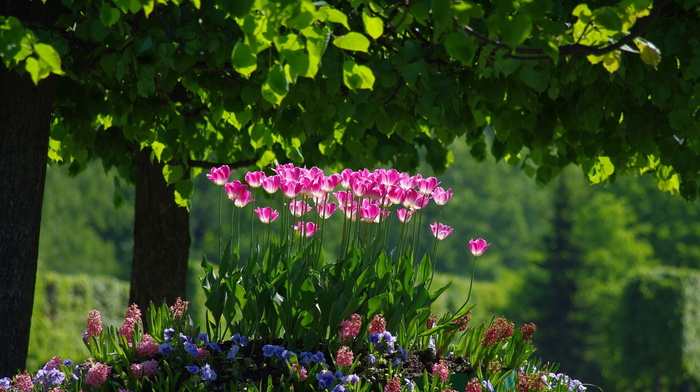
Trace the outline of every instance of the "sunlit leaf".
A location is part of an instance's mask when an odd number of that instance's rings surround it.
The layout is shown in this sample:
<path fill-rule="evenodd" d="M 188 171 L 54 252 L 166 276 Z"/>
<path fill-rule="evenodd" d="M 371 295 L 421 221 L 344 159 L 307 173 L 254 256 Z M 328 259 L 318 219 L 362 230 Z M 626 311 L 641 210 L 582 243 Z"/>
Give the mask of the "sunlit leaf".
<path fill-rule="evenodd" d="M 359 65 L 353 61 L 347 61 L 343 63 L 343 80 L 346 86 L 352 90 L 359 89 L 372 89 L 375 81 L 375 77 L 371 69 L 367 66 Z"/>
<path fill-rule="evenodd" d="M 366 8 L 362 16 L 365 31 L 371 38 L 376 39 L 380 37 L 383 33 L 384 29 L 382 20 L 377 17 L 372 17 Z"/>
<path fill-rule="evenodd" d="M 342 49 L 355 51 L 366 52 L 368 51 L 370 43 L 369 39 L 362 34 L 357 32 L 351 32 L 343 36 L 338 37 L 333 40 L 333 44 L 338 47 Z"/>

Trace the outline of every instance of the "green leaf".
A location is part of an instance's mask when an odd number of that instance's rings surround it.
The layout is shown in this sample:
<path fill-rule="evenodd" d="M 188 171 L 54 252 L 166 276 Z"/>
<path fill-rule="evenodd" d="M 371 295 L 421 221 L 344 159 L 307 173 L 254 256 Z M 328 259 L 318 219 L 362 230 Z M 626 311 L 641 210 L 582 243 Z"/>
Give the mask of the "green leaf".
<path fill-rule="evenodd" d="M 345 35 L 335 38 L 333 42 L 334 45 L 342 49 L 355 51 L 366 52 L 368 51 L 370 43 L 369 39 L 360 33 L 355 32 L 351 32 Z"/>
<path fill-rule="evenodd" d="M 345 61 L 343 64 L 343 80 L 345 85 L 352 90 L 359 89 L 372 89 L 375 81 L 375 77 L 371 69 L 367 66 L 359 65 L 353 61 Z"/>
<path fill-rule="evenodd" d="M 231 57 L 231 62 L 234 69 L 238 72 L 247 77 L 257 69 L 257 55 L 252 51 L 250 46 L 240 41 L 234 45 Z"/>
<path fill-rule="evenodd" d="M 61 60 L 60 56 L 56 50 L 52 46 L 42 43 L 38 43 L 34 48 L 35 52 L 39 57 L 48 67 L 50 72 L 58 74 L 63 74 L 61 67 Z"/>
<path fill-rule="evenodd" d="M 383 23 L 381 19 L 377 17 L 372 17 L 369 12 L 365 7 L 362 17 L 365 31 L 371 38 L 376 39 L 380 37 L 383 33 L 384 28 L 383 27 Z"/>
<path fill-rule="evenodd" d="M 594 23 L 599 27 L 615 32 L 619 32 L 622 27 L 622 22 L 619 16 L 609 7 L 602 7 L 595 10 L 594 15 Z"/>
<path fill-rule="evenodd" d="M 484 11 L 476 4 L 470 1 L 462 1 L 458 2 L 454 2 L 452 5 L 453 12 L 457 22 L 460 26 L 464 26 L 468 25 L 471 18 L 482 18 L 484 15 Z"/>
<path fill-rule="evenodd" d="M 267 81 L 272 89 L 279 94 L 284 96 L 289 90 L 289 82 L 285 74 L 285 72 L 281 64 L 276 64 L 269 68 Z"/>
<path fill-rule="evenodd" d="M 528 38 L 532 29 L 532 21 L 529 16 L 522 14 L 516 14 L 511 20 L 503 19 L 500 30 L 503 38 L 503 42 L 512 48 L 517 46 Z"/>
<path fill-rule="evenodd" d="M 33 57 L 28 57 L 25 62 L 25 69 L 30 75 L 34 84 L 38 84 L 40 80 L 48 76 L 50 73 L 47 69 L 43 67 L 39 61 Z"/>
<path fill-rule="evenodd" d="M 463 30 L 459 30 L 451 33 L 446 36 L 444 42 L 445 47 L 448 54 L 466 66 L 472 66 L 472 61 L 476 51 L 476 46 L 468 35 Z"/>
<path fill-rule="evenodd" d="M 319 9 L 319 18 L 324 21 L 326 20 L 330 22 L 339 23 L 349 30 L 350 30 L 347 17 L 344 13 L 336 9 L 324 6 Z"/>
<path fill-rule="evenodd" d="M 659 49 L 650 42 L 640 38 L 634 40 L 636 45 L 640 52 L 640 56 L 642 60 L 645 64 L 652 65 L 656 70 L 661 60 L 661 53 Z"/>
<path fill-rule="evenodd" d="M 149 65 L 145 65 L 140 68 L 139 73 L 139 78 L 137 84 L 137 90 L 139 95 L 145 97 L 152 95 L 155 91 L 155 71 L 153 67 Z"/>
<path fill-rule="evenodd" d="M 115 24 L 120 18 L 121 14 L 119 10 L 110 6 L 105 2 L 101 7 L 99 16 L 100 20 L 105 26 L 109 27 Z"/>
<path fill-rule="evenodd" d="M 182 166 L 176 165 L 164 165 L 162 171 L 164 178 L 168 184 L 174 184 L 182 178 L 184 171 Z"/>

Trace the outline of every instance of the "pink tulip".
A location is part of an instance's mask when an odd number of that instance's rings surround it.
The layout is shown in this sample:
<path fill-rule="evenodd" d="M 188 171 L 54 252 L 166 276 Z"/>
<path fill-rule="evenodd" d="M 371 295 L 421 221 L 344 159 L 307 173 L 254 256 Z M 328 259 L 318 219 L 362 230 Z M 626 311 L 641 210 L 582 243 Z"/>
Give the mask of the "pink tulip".
<path fill-rule="evenodd" d="M 254 172 L 250 172 L 246 173 L 245 178 L 246 181 L 250 187 L 255 188 L 259 188 L 262 184 L 263 180 L 265 180 L 266 176 L 266 174 L 262 171 L 256 171 Z"/>
<path fill-rule="evenodd" d="M 262 186 L 265 191 L 269 194 L 273 194 L 279 190 L 280 186 L 281 180 L 279 176 L 275 175 L 276 176 L 272 176 L 265 178 L 262 182 Z"/>
<path fill-rule="evenodd" d="M 305 202 L 306 201 L 300 200 L 297 201 L 293 201 L 289 203 L 289 208 L 292 215 L 296 217 L 300 217 L 308 212 L 313 208 Z"/>
<path fill-rule="evenodd" d="M 212 167 L 210 170 L 210 174 L 206 175 L 208 179 L 215 183 L 216 185 L 223 186 L 227 182 L 229 178 L 232 173 L 227 165 L 220 166 L 222 167 L 216 168 Z"/>
<path fill-rule="evenodd" d="M 234 200 L 234 205 L 237 207 L 241 208 L 245 207 L 249 203 L 254 201 L 254 199 L 251 199 L 252 194 L 251 192 L 246 190 L 240 197 Z"/>
<path fill-rule="evenodd" d="M 452 233 L 453 230 L 452 227 L 445 225 L 444 224 L 435 222 L 430 225 L 431 230 L 433 234 L 438 240 L 442 240 Z"/>
<path fill-rule="evenodd" d="M 318 229 L 318 227 L 315 223 L 311 222 L 305 222 L 299 221 L 293 227 L 295 231 L 299 232 L 299 234 L 303 236 L 308 237 L 312 236 Z"/>
<path fill-rule="evenodd" d="M 360 207 L 361 220 L 367 222 L 374 222 L 378 218 L 382 211 L 378 205 L 374 204 L 367 204 Z"/>
<path fill-rule="evenodd" d="M 335 202 L 329 202 L 331 203 L 320 204 L 316 206 L 317 211 L 320 217 L 324 219 L 328 219 L 337 209 L 337 206 Z"/>
<path fill-rule="evenodd" d="M 325 176 L 320 179 L 320 181 L 321 189 L 326 192 L 331 192 L 337 187 L 341 180 L 340 175 L 336 173 L 337 174 L 332 174 L 329 176 Z"/>
<path fill-rule="evenodd" d="M 402 223 L 406 223 L 410 221 L 412 216 L 412 211 L 407 209 L 401 208 L 403 209 L 397 209 L 396 212 L 398 218 Z"/>
<path fill-rule="evenodd" d="M 429 178 L 417 180 L 418 191 L 424 195 L 430 195 L 433 191 L 439 184 L 438 180 L 434 177 L 427 177 Z"/>
<path fill-rule="evenodd" d="M 476 239 L 478 240 L 471 239 L 469 242 L 469 247 L 472 254 L 476 257 L 478 257 L 482 255 L 485 251 L 491 244 L 487 243 L 484 239 L 480 238 Z"/>
<path fill-rule="evenodd" d="M 229 199 L 233 201 L 241 197 L 247 190 L 248 186 L 236 180 L 232 182 L 225 184 L 225 189 Z"/>
<path fill-rule="evenodd" d="M 449 188 L 446 192 L 443 188 L 439 187 L 436 187 L 433 192 L 433 193 L 432 197 L 436 204 L 441 206 L 446 204 L 452 197 L 452 190 L 450 189 Z"/>
<path fill-rule="evenodd" d="M 261 208 L 259 207 L 254 210 L 256 214 L 262 223 L 267 224 L 271 223 L 273 221 L 278 217 L 279 213 L 278 211 L 272 209 L 271 207 L 267 206 L 268 207 Z"/>
<path fill-rule="evenodd" d="M 297 181 L 289 180 L 291 181 L 285 181 L 281 183 L 280 188 L 285 197 L 292 199 L 298 196 L 302 189 L 302 184 Z"/>

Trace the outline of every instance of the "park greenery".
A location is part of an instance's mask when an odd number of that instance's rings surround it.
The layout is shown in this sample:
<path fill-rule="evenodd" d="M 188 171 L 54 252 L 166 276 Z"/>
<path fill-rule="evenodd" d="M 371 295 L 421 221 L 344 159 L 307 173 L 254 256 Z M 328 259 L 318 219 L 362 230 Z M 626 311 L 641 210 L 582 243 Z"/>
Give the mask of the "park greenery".
<path fill-rule="evenodd" d="M 544 240 L 554 236 L 554 196 L 562 194 L 559 187 L 539 187 L 509 165 L 468 159 L 459 161 L 439 177 L 443 184 L 452 186 L 453 197 L 449 205 L 450 215 L 466 218 L 451 222 L 455 232 L 440 244 L 436 278 L 438 288 L 452 280 L 452 286 L 438 301 L 434 313 L 440 315 L 457 309 L 469 288 L 469 267 L 460 238 L 477 232 L 496 244 L 478 264 L 472 299 L 475 304 L 472 325 L 488 323 L 493 315 L 506 315 L 517 323 L 536 322 L 538 330 L 534 337 L 537 356 L 560 363 L 560 370 L 608 390 L 645 390 L 656 383 L 669 391 L 689 381 L 682 373 L 683 366 L 674 367 L 673 377 L 656 365 L 663 363 L 678 363 L 684 356 L 697 365 L 697 357 L 682 349 L 695 340 L 687 322 L 677 317 L 689 297 L 677 297 L 680 307 L 663 306 L 663 313 L 637 312 L 625 304 L 639 287 L 667 283 L 653 283 L 655 274 L 686 274 L 698 269 L 698 212 L 694 205 L 658 192 L 651 177 L 622 178 L 608 187 L 591 186 L 574 171 L 566 171 L 561 178 L 568 186 L 569 202 L 564 210 L 572 223 L 573 237 L 580 251 L 578 270 L 565 272 L 575 279 L 575 306 L 565 311 L 546 290 L 550 273 L 542 268 L 544 261 L 559 249 Z M 30 369 L 39 369 L 53 354 L 77 360 L 87 354 L 80 338 L 88 310 L 101 309 L 106 324 L 120 325 L 127 302 L 128 282 L 120 281 L 121 295 L 96 299 L 91 294 L 95 289 L 54 286 L 53 290 L 37 291 L 35 323 L 66 326 L 51 330 L 33 329 Z M 44 227 L 46 232 L 99 238 L 99 223 L 104 215 L 120 216 L 127 222 L 133 210 L 133 191 L 124 189 L 124 206 L 115 213 L 111 205 L 114 187 L 112 176 L 104 176 L 100 168 L 92 166 L 87 174 L 71 179 L 65 169 L 56 166 L 49 171 L 47 201 L 64 207 L 77 220 L 74 225 L 45 214 Z M 192 316 L 203 326 L 203 293 L 195 278 L 201 275 L 200 261 L 203 254 L 215 260 L 218 250 L 217 230 L 219 189 L 203 179 L 193 197 L 191 283 L 187 296 L 198 309 Z M 105 264 L 75 258 L 66 253 L 53 256 L 66 261 L 58 264 L 44 257 L 40 258 L 42 276 L 52 270 L 65 268 L 76 272 L 89 265 L 93 275 L 107 274 L 115 269 L 122 271 L 117 276 L 129 276 L 130 259 L 117 257 L 114 253 L 100 255 Z M 573 325 L 564 336 L 553 336 L 560 327 L 557 320 L 547 322 L 540 314 L 549 309 L 589 323 Z M 88 203 L 102 208 L 84 210 L 83 201 L 63 192 L 70 185 L 96 197 Z M 54 244 L 63 243 L 59 238 L 42 238 L 42 254 L 49 255 Z M 669 343 L 649 336 L 683 336 L 675 339 L 679 351 L 668 351 Z M 560 346 L 570 354 L 580 350 L 577 359 L 554 358 Z M 653 301 L 661 294 L 642 288 L 643 301 Z M 99 281 L 85 277 L 76 279 L 87 287 Z M 687 292 L 697 286 L 675 285 L 675 289 Z M 645 362 L 644 355 L 662 358 L 654 363 Z M 129 241 L 128 232 L 121 238 L 109 238 L 115 242 Z M 452 147 L 458 157 L 466 144 Z M 657 265 L 678 272 L 656 272 Z M 664 320 L 680 322 L 671 330 Z M 649 327 L 643 331 L 637 329 L 640 321 Z M 438 216 L 428 214 L 425 221 L 432 222 Z M 228 223 L 224 224 L 224 236 L 229 236 Z M 48 300 L 42 293 L 54 295 L 56 299 Z M 249 238 L 244 236 L 240 241 L 246 245 Z M 62 347 L 56 346 L 60 340 L 67 343 Z M 652 282 L 639 286 L 635 281 Z M 631 338 L 648 342 L 643 345 Z M 102 192 L 89 192 L 90 187 Z"/>
<path fill-rule="evenodd" d="M 550 0 L 473 2 L 440 0 L 401 2 L 355 0 L 330 4 L 324 2 L 255 0 L 168 1 L 160 0 L 10 1 L 0 2 L 0 81 L 8 93 L 0 98 L 0 128 L 6 142 L 0 145 L 0 204 L 10 206 L 1 211 L 0 244 L 8 272 L 0 277 L 0 341 L 10 354 L 0 358 L 0 373 L 24 367 L 36 274 L 40 221 L 47 159 L 63 163 L 76 175 L 97 160 L 118 175 L 117 184 L 126 190 L 134 182 L 134 237 L 115 245 L 119 253 L 133 243 L 130 300 L 145 307 L 150 299 L 174 301 L 186 288 L 190 242 L 189 211 L 194 211 L 194 185 L 201 170 L 224 163 L 237 167 L 264 167 L 275 162 L 317 165 L 334 170 L 382 165 L 412 171 L 423 160 L 438 172 L 469 155 L 482 161 L 489 156 L 506 161 L 542 185 L 553 181 L 569 166 L 576 166 L 592 183 L 620 182 L 620 175 L 645 174 L 662 190 L 693 200 L 698 190 L 698 79 L 700 75 L 698 8 L 695 0 L 627 0 L 597 4 Z M 671 254 L 673 266 L 694 267 L 694 246 L 671 235 L 693 237 L 688 225 L 656 222 L 645 228 L 632 219 L 630 211 L 612 206 L 613 195 L 590 198 L 572 193 L 571 200 L 559 199 L 551 222 L 573 234 L 564 238 L 539 227 L 527 230 L 524 212 L 498 236 L 524 229 L 532 238 L 545 238 L 584 256 L 579 265 L 597 272 L 586 282 L 567 277 L 571 285 L 606 283 L 574 300 L 582 309 L 621 292 L 614 282 L 638 261 Z M 619 218 L 604 231 L 585 230 L 569 221 L 576 202 L 601 211 L 600 216 L 575 217 L 593 222 Z M 628 255 L 619 247 L 591 252 L 577 241 L 610 242 L 614 237 L 636 251 Z M 505 265 L 534 255 L 519 255 L 516 247 L 501 260 Z M 507 190 L 494 185 L 488 202 L 496 204 Z M 458 139 L 469 146 L 457 155 L 447 147 Z M 586 346 L 600 345 L 607 330 L 598 323 L 598 335 Z M 619 256 L 621 261 L 610 273 L 599 265 Z M 642 222 L 650 222 L 656 206 L 638 212 Z M 539 264 L 545 269 L 558 268 L 544 252 Z M 655 242 L 652 246 L 634 247 L 639 237 Z M 689 382 L 684 372 L 665 384 Z M 613 302 L 595 309 L 611 316 Z M 473 217 L 484 213 L 482 206 L 474 206 Z M 585 320 L 571 320 L 573 326 L 586 326 Z M 548 277 L 535 269 L 533 279 Z M 499 276 L 496 268 L 481 273 Z"/>

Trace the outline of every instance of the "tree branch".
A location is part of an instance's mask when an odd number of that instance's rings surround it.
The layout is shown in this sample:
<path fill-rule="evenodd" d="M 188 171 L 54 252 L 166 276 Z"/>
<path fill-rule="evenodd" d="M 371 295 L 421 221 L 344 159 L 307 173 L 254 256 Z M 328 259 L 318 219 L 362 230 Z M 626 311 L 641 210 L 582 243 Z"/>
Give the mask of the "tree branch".
<path fill-rule="evenodd" d="M 606 46 L 598 48 L 576 43 L 559 47 L 559 57 L 562 58 L 572 56 L 578 58 L 584 57 L 590 55 L 595 55 L 600 56 L 618 50 L 624 46 L 629 44 L 646 32 L 652 22 L 660 16 L 663 8 L 671 2 L 671 0 L 661 0 L 651 11 L 648 16 L 639 19 L 630 33 L 619 40 Z M 549 58 L 542 49 L 517 47 L 513 48 L 502 42 L 491 39 L 475 31 L 470 26 L 465 26 L 464 29 L 468 34 L 489 45 L 508 50 L 512 53 L 508 57 L 524 60 L 540 60 Z"/>

